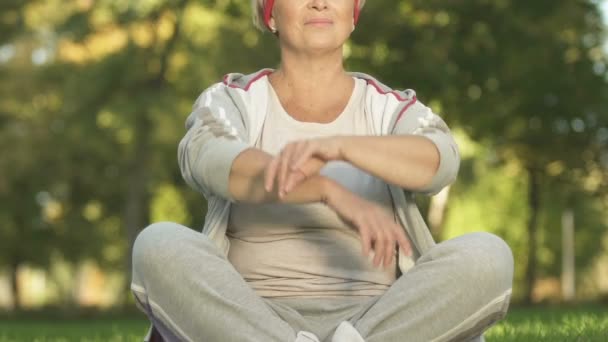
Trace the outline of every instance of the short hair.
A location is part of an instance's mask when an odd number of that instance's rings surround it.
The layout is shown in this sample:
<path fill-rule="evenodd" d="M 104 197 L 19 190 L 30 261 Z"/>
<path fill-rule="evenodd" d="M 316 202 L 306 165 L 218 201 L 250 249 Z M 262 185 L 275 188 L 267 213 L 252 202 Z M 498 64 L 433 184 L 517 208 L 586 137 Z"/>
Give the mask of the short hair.
<path fill-rule="evenodd" d="M 266 0 L 250 0 L 251 2 L 252 17 L 254 26 L 260 30 L 264 31 L 268 30 L 264 21 L 264 4 Z M 359 5 L 360 11 L 364 7 L 366 0 L 359 0 Z"/>

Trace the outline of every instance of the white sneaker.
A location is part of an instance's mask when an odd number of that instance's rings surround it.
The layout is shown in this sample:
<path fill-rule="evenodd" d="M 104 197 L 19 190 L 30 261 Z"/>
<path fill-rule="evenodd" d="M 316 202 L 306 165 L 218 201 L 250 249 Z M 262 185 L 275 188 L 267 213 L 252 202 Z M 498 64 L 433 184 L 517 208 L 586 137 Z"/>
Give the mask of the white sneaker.
<path fill-rule="evenodd" d="M 347 321 L 343 321 L 338 327 L 335 332 L 332 338 L 332 342 L 366 342 L 363 338 L 355 328 Z"/>
<path fill-rule="evenodd" d="M 317 336 L 310 332 L 306 331 L 299 331 L 296 336 L 295 342 L 320 342 Z"/>

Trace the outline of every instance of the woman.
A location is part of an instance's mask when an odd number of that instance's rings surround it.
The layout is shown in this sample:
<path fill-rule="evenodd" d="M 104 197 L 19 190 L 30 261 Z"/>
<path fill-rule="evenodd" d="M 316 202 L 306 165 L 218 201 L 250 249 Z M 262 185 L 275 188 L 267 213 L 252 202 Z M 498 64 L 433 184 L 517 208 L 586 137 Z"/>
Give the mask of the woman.
<path fill-rule="evenodd" d="M 281 50 L 281 64 L 277 70 L 266 69 L 251 75 L 232 74 L 200 95 L 186 124 L 188 131 L 179 146 L 179 164 L 186 182 L 207 197 L 208 209 L 202 234 L 171 222 L 156 223 L 143 230 L 134 245 L 132 289 L 138 302 L 165 340 L 218 341 L 456 341 L 483 340 L 482 332 L 506 314 L 512 287 L 513 259 L 509 248 L 502 239 L 487 233 L 471 233 L 435 245 L 412 197 L 416 193 L 435 194 L 455 179 L 459 164 L 458 149 L 445 123 L 417 100 L 414 91 L 393 91 L 367 75 L 343 71 L 342 47 L 355 27 L 364 0 L 253 0 L 255 22 L 276 34 Z"/>

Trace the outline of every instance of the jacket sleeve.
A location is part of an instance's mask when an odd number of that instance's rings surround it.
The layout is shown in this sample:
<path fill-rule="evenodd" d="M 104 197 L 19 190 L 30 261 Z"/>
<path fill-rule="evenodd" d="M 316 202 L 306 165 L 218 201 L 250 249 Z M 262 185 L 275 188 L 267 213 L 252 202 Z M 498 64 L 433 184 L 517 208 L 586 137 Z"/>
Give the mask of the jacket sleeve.
<path fill-rule="evenodd" d="M 393 125 L 392 134 L 410 134 L 423 136 L 431 140 L 435 145 L 440 155 L 440 164 L 438 169 L 430 184 L 423 189 L 418 191 L 426 194 L 433 195 L 439 192 L 446 186 L 454 182 L 457 176 L 460 164 L 460 157 L 458 147 L 448 127 L 444 121 L 428 107 L 415 100 L 410 106 L 405 108 L 403 112 L 397 114 Z"/>
<path fill-rule="evenodd" d="M 198 98 L 194 104 L 193 109 L 186 121 L 186 133 L 179 144 L 178 151 L 178 162 L 183 177 L 187 184 L 207 197 L 212 196 L 218 196 L 231 201 L 228 184 L 230 172 L 234 159 L 244 150 L 250 147 L 246 142 L 246 131 L 242 116 L 230 97 L 224 84 L 218 83 L 204 91 Z"/>

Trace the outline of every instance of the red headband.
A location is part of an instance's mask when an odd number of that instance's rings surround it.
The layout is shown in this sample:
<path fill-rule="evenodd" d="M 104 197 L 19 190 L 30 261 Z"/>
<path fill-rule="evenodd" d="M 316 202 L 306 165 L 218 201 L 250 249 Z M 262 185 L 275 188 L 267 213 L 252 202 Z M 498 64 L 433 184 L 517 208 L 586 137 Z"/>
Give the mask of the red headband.
<path fill-rule="evenodd" d="M 272 10 L 274 5 L 275 0 L 265 0 L 264 3 L 264 7 L 263 11 L 264 17 L 264 22 L 266 26 L 269 30 L 271 30 L 270 23 L 270 19 L 272 14 Z M 359 2 L 359 0 L 355 0 L 354 17 L 354 24 L 356 25 L 358 21 L 360 13 Z"/>

